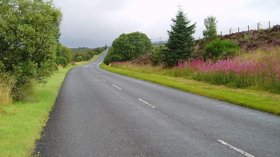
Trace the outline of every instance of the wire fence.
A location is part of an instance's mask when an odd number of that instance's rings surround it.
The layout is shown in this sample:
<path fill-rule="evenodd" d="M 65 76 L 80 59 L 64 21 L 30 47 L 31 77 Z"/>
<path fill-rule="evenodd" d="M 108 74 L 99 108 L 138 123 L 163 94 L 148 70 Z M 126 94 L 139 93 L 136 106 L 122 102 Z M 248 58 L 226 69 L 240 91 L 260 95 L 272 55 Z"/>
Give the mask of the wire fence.
<path fill-rule="evenodd" d="M 229 29 L 220 31 L 217 33 L 220 35 L 229 35 L 235 33 L 242 32 L 246 32 L 247 30 L 247 32 L 251 31 L 264 29 L 268 29 L 272 28 L 277 25 L 280 25 L 280 21 L 276 22 L 278 21 L 268 21 L 266 22 L 258 22 L 254 24 L 249 25 L 240 27 L 230 27 Z"/>

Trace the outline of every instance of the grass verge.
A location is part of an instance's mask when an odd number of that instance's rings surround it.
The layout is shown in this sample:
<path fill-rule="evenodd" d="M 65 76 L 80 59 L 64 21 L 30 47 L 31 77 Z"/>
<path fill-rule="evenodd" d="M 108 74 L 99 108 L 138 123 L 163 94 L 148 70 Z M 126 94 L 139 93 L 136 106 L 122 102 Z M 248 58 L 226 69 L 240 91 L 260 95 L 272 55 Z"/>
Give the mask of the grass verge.
<path fill-rule="evenodd" d="M 53 74 L 53 75 L 45 86 L 37 85 L 34 89 L 34 94 L 23 101 L 16 102 L 12 105 L 2 107 L 2 113 L 0 113 L 0 156 L 13 157 L 26 157 L 31 156 L 32 151 L 35 146 L 35 141 L 40 138 L 40 133 L 48 118 L 49 113 L 53 106 L 62 82 L 64 78 L 70 67 L 61 69 Z"/>
<path fill-rule="evenodd" d="M 109 66 L 105 65 L 106 64 L 101 64 L 101 68 L 116 73 L 151 82 L 174 88 L 184 91 L 189 92 L 200 95 L 221 100 L 242 106 L 262 111 L 270 113 L 277 115 L 280 115 L 280 95 L 256 90 L 244 89 L 236 89 L 223 86 L 219 86 L 187 79 L 183 78 L 172 77 L 163 75 L 149 73 L 139 72 L 134 70 L 122 69 Z"/>
<path fill-rule="evenodd" d="M 52 109 L 62 83 L 67 73 L 74 66 L 69 66 L 65 68 L 61 68 L 52 75 L 52 76 L 48 81 L 46 85 L 35 85 L 33 94 L 23 101 L 15 102 L 14 104 L 6 106 L 0 105 L 0 157 L 30 157 L 32 153 L 36 143 L 35 143 L 37 139 L 40 139 L 40 134 L 42 130 L 48 119 L 49 113 Z M 75 63 L 75 66 L 83 65 L 90 61 L 85 61 L 83 62 Z M 95 56 L 91 61 L 97 60 L 98 56 Z"/>

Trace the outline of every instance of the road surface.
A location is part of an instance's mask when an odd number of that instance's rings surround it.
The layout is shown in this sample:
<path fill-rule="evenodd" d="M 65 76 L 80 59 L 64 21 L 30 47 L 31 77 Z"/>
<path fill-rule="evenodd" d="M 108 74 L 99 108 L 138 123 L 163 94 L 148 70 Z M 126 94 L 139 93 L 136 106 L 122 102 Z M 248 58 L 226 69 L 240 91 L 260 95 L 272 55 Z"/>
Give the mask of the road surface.
<path fill-rule="evenodd" d="M 42 157 L 280 157 L 280 118 L 275 116 L 200 96 L 188 93 L 151 83 L 115 74 L 102 70 L 98 66 L 103 60 L 105 53 L 97 61 L 90 64 L 75 68 L 70 71 L 63 84 L 53 111 L 51 112 L 49 120 L 35 151 L 39 153 Z"/>

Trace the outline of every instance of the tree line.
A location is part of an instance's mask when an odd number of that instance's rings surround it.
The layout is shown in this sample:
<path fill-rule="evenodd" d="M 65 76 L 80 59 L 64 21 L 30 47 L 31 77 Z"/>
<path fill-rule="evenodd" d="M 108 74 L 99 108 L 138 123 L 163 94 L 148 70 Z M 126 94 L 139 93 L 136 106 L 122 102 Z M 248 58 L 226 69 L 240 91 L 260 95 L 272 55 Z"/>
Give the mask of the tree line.
<path fill-rule="evenodd" d="M 166 44 L 157 48 L 153 48 L 150 40 L 144 33 L 138 32 L 127 34 L 123 34 L 114 41 L 110 50 L 104 61 L 105 64 L 110 64 L 111 62 L 128 61 L 137 58 L 142 55 L 148 55 L 151 62 L 156 65 L 161 64 L 167 67 L 172 67 L 177 65 L 182 62 L 196 58 L 199 58 L 216 60 L 233 56 L 239 48 L 237 44 L 230 40 L 221 40 L 217 34 L 217 21 L 215 17 L 211 16 L 207 17 L 204 21 L 205 29 L 203 32 L 204 38 L 198 42 L 194 38 L 193 36 L 195 32 L 196 24 L 191 22 L 186 16 L 184 12 L 180 9 L 179 9 L 176 16 L 172 21 L 171 29 L 172 30 L 168 31 L 169 38 Z"/>

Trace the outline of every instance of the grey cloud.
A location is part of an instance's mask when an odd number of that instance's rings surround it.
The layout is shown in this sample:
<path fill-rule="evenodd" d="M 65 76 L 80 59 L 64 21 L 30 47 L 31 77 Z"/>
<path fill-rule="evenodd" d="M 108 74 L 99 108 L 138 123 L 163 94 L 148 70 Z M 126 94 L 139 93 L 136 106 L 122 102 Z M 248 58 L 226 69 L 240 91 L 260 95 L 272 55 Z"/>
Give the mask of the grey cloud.
<path fill-rule="evenodd" d="M 114 11 L 121 10 L 123 7 L 127 5 L 127 3 L 131 2 L 131 0 L 98 0 L 96 3 L 96 9 L 102 10 L 105 11 L 111 11 L 109 12 Z"/>

